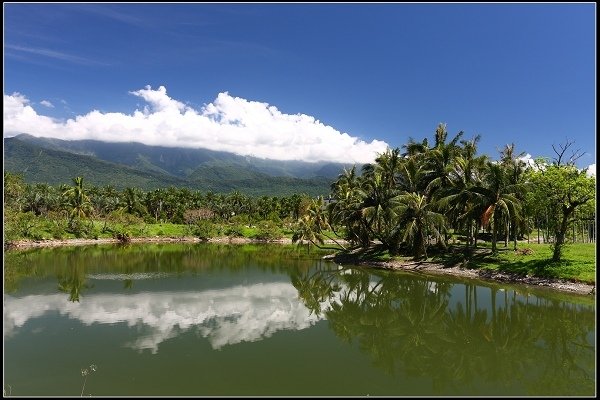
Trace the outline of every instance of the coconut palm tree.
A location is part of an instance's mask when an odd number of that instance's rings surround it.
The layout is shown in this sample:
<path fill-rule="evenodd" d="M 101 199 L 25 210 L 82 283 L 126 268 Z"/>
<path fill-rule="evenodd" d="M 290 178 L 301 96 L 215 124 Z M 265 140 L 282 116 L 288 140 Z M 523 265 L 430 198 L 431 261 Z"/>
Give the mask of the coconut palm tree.
<path fill-rule="evenodd" d="M 427 235 L 433 235 L 437 242 L 445 246 L 440 229 L 445 229 L 445 217 L 441 214 L 433 211 L 433 205 L 429 203 L 425 195 L 419 194 L 413 192 L 396 196 L 394 201 L 397 205 L 395 210 L 399 217 L 399 222 L 397 229 L 401 229 L 401 236 L 404 241 L 412 247 L 415 260 L 423 258 L 427 259 L 427 251 L 426 247 Z"/>
<path fill-rule="evenodd" d="M 508 185 L 520 185 L 521 187 L 525 187 L 525 171 L 526 163 L 521 159 L 525 155 L 525 151 L 515 156 L 515 147 L 514 143 L 506 145 L 504 149 L 501 152 L 501 162 L 506 170 Z M 517 241 L 518 227 L 526 220 L 518 214 L 514 213 L 511 216 L 511 224 L 513 236 L 514 250 L 517 250 Z M 525 190 L 520 190 L 515 192 L 515 197 L 522 203 L 525 201 Z"/>
<path fill-rule="evenodd" d="M 147 212 L 142 202 L 143 192 L 140 188 L 129 187 L 124 190 L 122 194 L 123 198 L 122 200 L 123 208 L 128 214 L 142 216 Z"/>
<path fill-rule="evenodd" d="M 497 246 L 496 246 L 499 224 L 503 218 L 510 218 L 511 215 L 515 215 L 515 219 L 520 213 L 521 205 L 519 200 L 514 194 L 519 190 L 523 190 L 522 185 L 514 185 L 508 184 L 505 169 L 500 163 L 488 162 L 486 167 L 483 185 L 474 186 L 471 190 L 478 198 L 484 210 L 481 216 L 481 222 L 484 227 L 489 226 L 491 221 L 492 227 L 492 252 L 497 253 Z"/>
<path fill-rule="evenodd" d="M 77 219 L 85 219 L 92 215 L 93 209 L 91 202 L 83 185 L 83 177 L 75 177 L 73 180 L 73 186 L 66 188 L 63 192 L 63 196 L 66 200 L 69 208 L 69 215 L 70 221 Z"/>
<path fill-rule="evenodd" d="M 476 196 L 471 190 L 474 187 L 481 184 L 482 175 L 481 172 L 487 160 L 486 156 L 475 157 L 477 143 L 480 137 L 478 134 L 470 141 L 460 141 L 463 145 L 460 155 L 456 156 L 454 160 L 453 167 L 448 175 L 449 185 L 440 199 L 438 203 L 441 209 L 445 210 L 446 215 L 455 223 L 460 226 L 464 223 L 466 226 L 466 234 L 467 238 L 466 245 L 468 247 L 472 244 L 476 245 L 475 236 L 477 229 L 473 229 L 474 222 L 476 223 L 481 212 L 479 203 Z"/>
<path fill-rule="evenodd" d="M 325 231 L 331 229 L 328 219 L 325 212 L 325 207 L 323 199 L 320 195 L 317 199 L 311 199 L 306 213 L 305 213 L 298 219 L 296 229 L 292 237 L 292 242 L 307 242 L 314 245 L 319 248 L 329 248 L 324 246 L 325 238 L 331 239 L 339 246 L 344 249 L 346 248 L 334 238 L 326 234 Z"/>

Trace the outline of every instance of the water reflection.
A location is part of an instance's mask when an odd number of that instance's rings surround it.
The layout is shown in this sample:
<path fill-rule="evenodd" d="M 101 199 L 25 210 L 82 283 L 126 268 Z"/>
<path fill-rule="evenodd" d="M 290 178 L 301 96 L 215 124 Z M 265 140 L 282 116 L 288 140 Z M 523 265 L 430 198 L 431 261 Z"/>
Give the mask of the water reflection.
<path fill-rule="evenodd" d="M 29 320 L 47 313 L 56 312 L 87 325 L 96 323 L 105 324 L 126 323 L 129 327 L 137 326 L 142 332 L 136 340 L 123 344 L 137 350 L 149 349 L 156 354 L 160 343 L 190 329 L 194 329 L 203 337 L 207 338 L 214 349 L 246 341 L 254 341 L 269 337 L 275 332 L 281 330 L 301 330 L 309 327 L 322 318 L 314 315 L 297 299 L 296 290 L 288 282 L 247 285 L 215 290 L 206 290 L 199 292 L 173 292 L 141 293 L 128 295 L 116 294 L 97 294 L 88 296 L 79 304 L 67 303 L 62 295 L 34 295 L 17 298 L 7 295 L 5 299 L 4 321 L 5 335 L 10 335 Z"/>
<path fill-rule="evenodd" d="M 88 289 L 92 286 L 87 283 L 83 264 L 72 263 L 64 270 L 58 274 L 58 289 L 62 292 L 69 294 L 69 301 L 74 302 L 79 302 L 81 293 L 84 289 Z"/>
<path fill-rule="evenodd" d="M 377 273 L 354 269 L 335 274 L 328 270 L 292 275 L 292 281 L 305 305 L 315 314 L 324 316 L 337 336 L 348 343 L 357 342 L 361 350 L 370 355 L 375 365 L 390 374 L 431 378 L 436 394 L 477 393 L 480 388 L 494 384 L 500 393 L 508 394 L 520 388 L 528 393 L 555 395 L 562 393 L 594 393 L 595 309 L 544 298 L 518 295 L 516 290 L 480 287 L 468 284 L 460 285 L 386 272 Z M 478 291 L 489 290 L 488 304 L 478 304 Z M 464 291 L 464 298 L 457 301 L 460 290 Z M 323 309 L 322 304 L 330 302 L 329 308 Z"/>
<path fill-rule="evenodd" d="M 260 355 L 273 343 L 277 352 L 299 343 L 293 333 L 307 330 L 321 321 L 323 337 L 344 343 L 344 349 L 367 355 L 378 375 L 389 377 L 389 387 L 418 381 L 412 393 L 447 395 L 588 395 L 595 392 L 595 308 L 593 304 L 583 305 L 565 298 L 519 293 L 512 287 L 489 284 L 480 286 L 446 278 L 427 279 L 421 276 L 341 267 L 302 255 L 282 246 L 220 246 L 165 245 L 118 248 L 108 247 L 41 250 L 5 255 L 4 339 L 44 327 L 33 322 L 46 318 L 75 320 L 90 331 L 95 327 L 113 325 L 132 329 L 115 329 L 111 344 L 135 350 L 145 355 L 162 353 L 165 342 L 186 337 L 186 347 L 202 347 L 196 336 L 200 336 L 215 350 L 242 343 L 261 342 Z M 287 332 L 288 343 L 268 340 L 278 332 Z M 356 365 L 357 371 L 366 372 L 364 365 Z"/>

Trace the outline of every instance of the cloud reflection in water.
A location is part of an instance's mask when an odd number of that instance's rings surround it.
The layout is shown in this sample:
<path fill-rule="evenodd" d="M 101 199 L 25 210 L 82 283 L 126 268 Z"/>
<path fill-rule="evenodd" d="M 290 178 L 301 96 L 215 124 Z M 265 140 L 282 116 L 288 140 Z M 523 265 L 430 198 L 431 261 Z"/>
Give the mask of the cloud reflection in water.
<path fill-rule="evenodd" d="M 105 324 L 124 323 L 131 327 L 138 325 L 147 328 L 140 338 L 124 345 L 137 350 L 149 349 L 156 354 L 160 343 L 190 329 L 195 327 L 202 336 L 207 338 L 213 349 L 218 349 L 226 345 L 261 340 L 280 330 L 302 330 L 325 318 L 311 313 L 298 298 L 298 292 L 290 283 L 274 282 L 195 292 L 157 292 L 122 295 L 113 293 L 89 295 L 79 303 L 68 302 L 64 294 L 32 295 L 19 298 L 5 295 L 4 310 L 4 334 L 6 338 L 31 319 L 39 317 L 48 312 L 54 311 L 87 325 L 95 323 Z M 322 308 L 330 308 L 327 301 Z"/>

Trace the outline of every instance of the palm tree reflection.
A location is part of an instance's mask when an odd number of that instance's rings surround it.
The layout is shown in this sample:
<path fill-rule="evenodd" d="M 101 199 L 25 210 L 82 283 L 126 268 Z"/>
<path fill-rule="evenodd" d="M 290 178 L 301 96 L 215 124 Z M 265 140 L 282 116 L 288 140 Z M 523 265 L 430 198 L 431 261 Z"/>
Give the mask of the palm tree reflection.
<path fill-rule="evenodd" d="M 82 291 L 91 287 L 86 281 L 85 270 L 83 263 L 69 263 L 57 273 L 58 281 L 58 289 L 62 292 L 69 294 L 69 301 L 74 302 L 79 302 Z"/>
<path fill-rule="evenodd" d="M 593 306 L 575 306 L 570 303 L 545 300 L 534 302 L 512 291 L 491 287 L 491 297 L 483 304 L 477 304 L 485 292 L 480 286 L 465 284 L 465 297 L 451 302 L 458 291 L 452 289 L 454 284 L 381 271 L 368 273 L 360 269 L 327 270 L 319 269 L 311 272 L 292 275 L 292 283 L 298 291 L 298 295 L 312 312 L 325 315 L 333 332 L 348 344 L 357 343 L 360 350 L 370 355 L 375 366 L 392 375 L 430 378 L 434 394 L 513 394 L 530 395 L 545 394 L 562 395 L 594 393 L 594 362 L 595 344 L 593 340 L 595 313 Z M 497 301 L 496 296 L 504 290 L 504 300 Z M 578 383 L 577 389 L 573 387 L 573 381 Z"/>

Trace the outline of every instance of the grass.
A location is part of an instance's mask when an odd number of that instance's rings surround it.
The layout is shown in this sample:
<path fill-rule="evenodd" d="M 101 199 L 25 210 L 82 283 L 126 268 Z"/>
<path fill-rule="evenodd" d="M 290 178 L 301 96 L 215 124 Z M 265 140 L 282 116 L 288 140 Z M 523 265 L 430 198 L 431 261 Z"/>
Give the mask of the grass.
<path fill-rule="evenodd" d="M 596 266 L 595 243 L 584 243 L 566 244 L 563 253 L 563 261 L 557 263 L 551 262 L 552 252 L 549 244 L 538 244 L 533 239 L 530 243 L 519 242 L 517 252 L 512 250 L 512 241 L 507 248 L 502 241 L 498 243 L 498 251 L 496 255 L 491 254 L 491 242 L 478 241 L 478 251 L 465 253 L 463 244 L 459 243 L 450 245 L 448 251 L 438 250 L 434 245 L 428 250 L 429 260 L 446 265 L 464 264 L 467 268 L 487 269 L 524 276 L 529 276 L 576 281 L 595 284 Z M 192 236 L 189 226 L 183 224 L 161 223 L 150 224 L 138 222 L 127 224 L 117 224 L 132 237 L 179 237 Z M 222 223 L 214 225 L 216 236 L 233 236 L 249 238 L 255 238 L 261 229 L 256 224 Z M 386 250 L 376 246 L 361 252 L 358 257 L 376 261 L 388 261 L 392 260 L 406 262 L 413 259 L 408 256 L 391 255 Z M 36 228 L 34 239 L 49 239 L 56 238 L 51 223 L 43 220 Z M 110 232 L 101 232 L 105 222 L 95 220 L 92 232 L 86 237 L 110 238 L 114 235 Z M 281 235 L 288 238 L 292 237 L 292 230 L 279 227 Z M 61 231 L 61 239 L 75 238 L 75 235 Z M 333 237 L 333 232 L 328 232 Z M 522 251 L 529 248 L 527 252 Z"/>
<path fill-rule="evenodd" d="M 493 255 L 487 245 L 478 252 L 465 255 L 461 248 L 453 247 L 452 252 L 440 253 L 432 257 L 432 261 L 442 263 L 446 265 L 454 265 L 462 262 L 469 268 L 495 270 L 499 272 L 515 274 L 523 276 L 533 276 L 545 278 L 562 279 L 587 283 L 595 284 L 596 266 L 595 243 L 583 243 L 567 244 L 563 249 L 563 260 L 559 262 L 551 262 L 552 252 L 550 245 L 533 243 L 519 243 L 515 253 L 511 244 L 506 248 L 500 243 L 497 254 Z"/>

